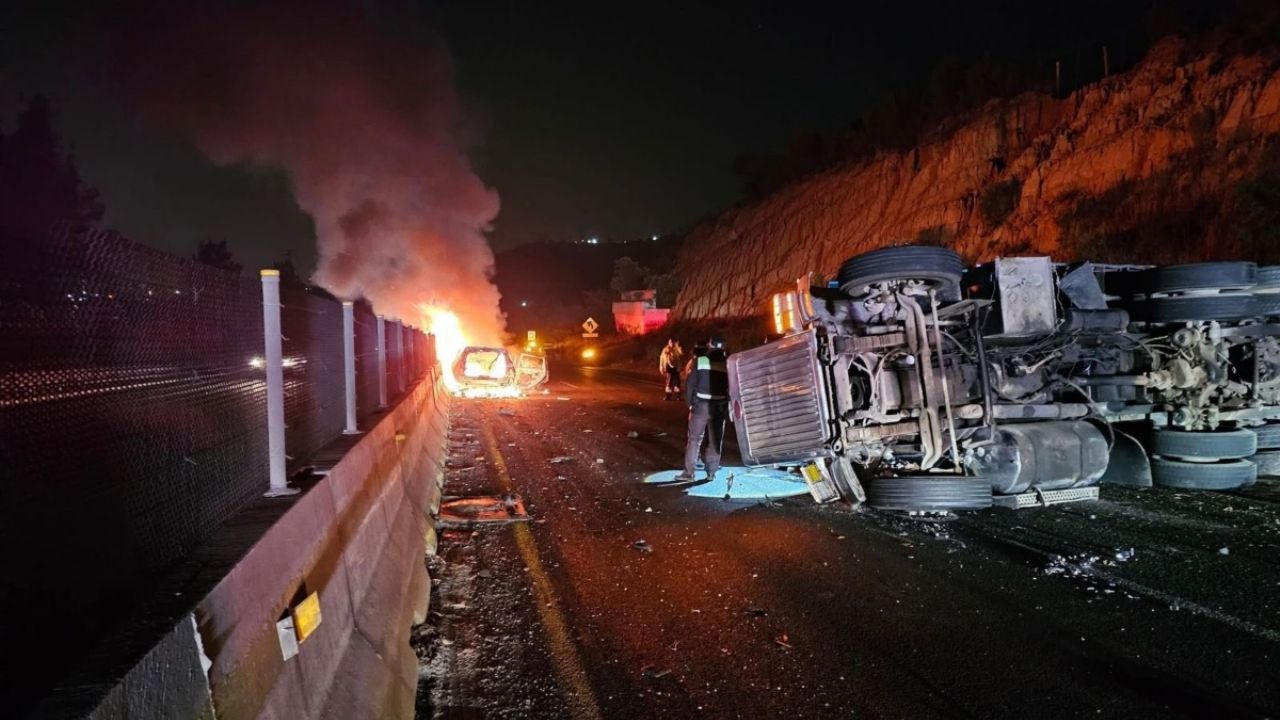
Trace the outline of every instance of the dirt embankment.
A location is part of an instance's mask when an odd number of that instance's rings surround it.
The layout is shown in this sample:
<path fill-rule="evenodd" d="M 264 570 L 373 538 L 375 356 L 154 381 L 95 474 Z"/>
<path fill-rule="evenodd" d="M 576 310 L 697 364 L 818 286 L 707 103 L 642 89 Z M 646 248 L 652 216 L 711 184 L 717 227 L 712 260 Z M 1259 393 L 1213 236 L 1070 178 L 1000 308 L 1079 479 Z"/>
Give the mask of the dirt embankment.
<path fill-rule="evenodd" d="M 676 309 L 682 318 L 740 317 L 762 312 L 770 295 L 811 270 L 831 279 L 844 258 L 879 246 L 911 242 L 950 245 L 975 262 L 1003 253 L 1028 252 L 1116 261 L 1168 262 L 1235 255 L 1275 262 L 1280 248 L 1271 236 L 1280 220 L 1280 75 L 1280 53 L 1226 56 L 1213 54 L 1191 57 L 1181 41 L 1165 40 L 1130 72 L 1108 78 L 1061 99 L 1034 93 L 988 104 L 979 111 L 945 124 L 911 152 L 880 154 L 871 160 L 823 172 L 790 185 L 758 203 L 735 207 L 695 227 L 687 240 L 676 269 L 685 281 Z"/>

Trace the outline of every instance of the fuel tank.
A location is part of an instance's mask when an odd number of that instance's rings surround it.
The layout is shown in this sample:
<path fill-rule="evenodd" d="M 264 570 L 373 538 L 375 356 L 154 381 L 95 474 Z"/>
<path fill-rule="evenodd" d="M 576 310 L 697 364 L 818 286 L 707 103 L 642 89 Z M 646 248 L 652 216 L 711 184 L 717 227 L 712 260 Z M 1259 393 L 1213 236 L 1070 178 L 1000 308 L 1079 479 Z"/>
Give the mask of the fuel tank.
<path fill-rule="evenodd" d="M 995 494 L 1017 494 L 1031 489 L 1056 490 L 1095 485 L 1107 469 L 1109 454 L 1108 440 L 1097 427 L 1087 421 L 1075 420 L 1002 425 L 998 427 L 994 443 L 977 450 L 972 459 L 973 474 L 990 480 Z"/>

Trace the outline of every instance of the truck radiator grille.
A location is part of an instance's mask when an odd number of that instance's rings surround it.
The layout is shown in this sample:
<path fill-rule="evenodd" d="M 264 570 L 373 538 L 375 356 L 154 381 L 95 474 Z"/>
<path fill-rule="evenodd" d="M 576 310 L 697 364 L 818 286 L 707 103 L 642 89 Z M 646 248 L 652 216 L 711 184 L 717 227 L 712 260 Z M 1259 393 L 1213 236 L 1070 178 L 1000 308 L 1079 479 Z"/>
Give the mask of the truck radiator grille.
<path fill-rule="evenodd" d="M 731 408 L 743 460 L 751 466 L 803 460 L 825 455 L 830 433 L 829 413 L 817 351 L 817 337 L 812 330 L 756 348 L 731 355 L 728 360 Z"/>

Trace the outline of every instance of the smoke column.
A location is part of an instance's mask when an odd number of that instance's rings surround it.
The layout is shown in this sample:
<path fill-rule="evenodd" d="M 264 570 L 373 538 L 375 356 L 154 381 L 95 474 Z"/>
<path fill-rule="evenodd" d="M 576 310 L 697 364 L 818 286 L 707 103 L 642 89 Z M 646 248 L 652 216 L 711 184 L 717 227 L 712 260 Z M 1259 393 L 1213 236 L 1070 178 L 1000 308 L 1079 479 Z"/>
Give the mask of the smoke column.
<path fill-rule="evenodd" d="M 198 4 L 177 3 L 152 9 L 121 38 L 122 82 L 144 114 L 189 134 L 213 163 L 244 163 L 281 168 L 289 177 L 297 203 L 315 220 L 319 253 L 315 282 L 344 299 L 367 297 L 379 312 L 419 324 L 423 302 L 444 304 L 458 314 L 473 342 L 498 343 L 503 326 L 492 276 L 493 255 L 483 235 L 500 208 L 497 195 L 474 174 L 465 151 L 462 108 L 453 86 L 451 60 L 439 43 L 414 43 L 380 30 L 359 8 L 322 2 L 273 4 L 271 8 L 222 3 L 193 10 Z"/>

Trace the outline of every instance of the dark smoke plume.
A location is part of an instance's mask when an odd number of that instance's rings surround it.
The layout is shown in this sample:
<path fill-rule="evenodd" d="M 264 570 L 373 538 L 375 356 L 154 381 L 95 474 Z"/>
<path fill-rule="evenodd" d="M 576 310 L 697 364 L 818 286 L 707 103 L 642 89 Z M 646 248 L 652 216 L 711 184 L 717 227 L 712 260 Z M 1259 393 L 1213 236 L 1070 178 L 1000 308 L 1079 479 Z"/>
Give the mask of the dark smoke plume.
<path fill-rule="evenodd" d="M 497 342 L 502 329 L 497 290 L 490 281 L 494 257 L 483 235 L 498 211 L 498 196 L 474 174 L 465 151 L 462 110 L 453 86 L 452 66 L 446 51 L 437 42 L 412 42 L 382 29 L 360 8 L 325 3 L 289 3 L 263 6 L 217 3 L 193 11 L 180 2 L 144 14 L 121 39 L 121 80 L 144 114 L 189 134 L 211 161 L 279 167 L 289 176 L 298 205 L 315 219 L 320 260 L 315 281 L 342 298 L 367 297 L 379 312 L 420 324 L 422 302 L 439 302 L 454 310 L 477 342 Z"/>

